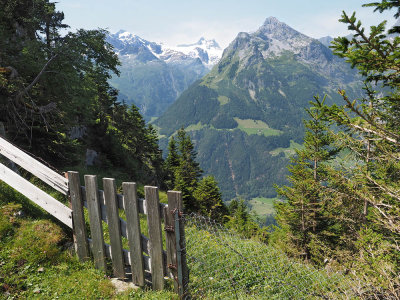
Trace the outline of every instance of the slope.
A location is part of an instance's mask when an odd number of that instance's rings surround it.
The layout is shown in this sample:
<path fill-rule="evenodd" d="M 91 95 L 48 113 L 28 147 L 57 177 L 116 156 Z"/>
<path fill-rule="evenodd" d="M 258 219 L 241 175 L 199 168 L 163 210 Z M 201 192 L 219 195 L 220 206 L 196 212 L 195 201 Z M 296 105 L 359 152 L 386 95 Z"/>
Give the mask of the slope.
<path fill-rule="evenodd" d="M 302 34 L 270 16 L 255 33 L 239 33 L 235 40 L 224 51 L 222 58 L 212 71 L 185 91 L 176 101 L 154 124 L 160 128 L 160 134 L 170 137 L 180 127 L 188 128 L 196 146 L 201 167 L 208 173 L 214 174 L 219 182 L 225 199 L 241 196 L 247 199 L 260 196 L 275 197 L 274 184 L 281 184 L 285 182 L 287 159 L 284 152 L 290 147 L 291 141 L 301 143 L 304 131 L 302 120 L 305 116 L 304 109 L 315 94 L 328 94 L 328 102 L 340 101 L 336 90 L 343 87 L 351 94 L 359 83 L 357 76 L 343 61 L 335 57 L 329 49 L 318 41 Z M 161 143 L 163 148 L 167 142 L 165 138 Z"/>

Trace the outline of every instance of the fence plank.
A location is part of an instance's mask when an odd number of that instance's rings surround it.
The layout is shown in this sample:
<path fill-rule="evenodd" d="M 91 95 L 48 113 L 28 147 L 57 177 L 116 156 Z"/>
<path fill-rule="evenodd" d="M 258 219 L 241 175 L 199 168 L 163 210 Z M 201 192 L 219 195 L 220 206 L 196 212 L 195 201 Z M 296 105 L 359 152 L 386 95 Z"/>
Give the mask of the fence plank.
<path fill-rule="evenodd" d="M 106 215 L 106 209 L 104 199 L 104 192 L 103 190 L 99 190 L 99 194 L 100 202 L 102 213 L 102 217 L 103 221 L 106 221 L 107 216 Z M 146 200 L 144 199 L 138 199 L 138 205 L 139 213 L 142 214 L 147 214 L 147 209 Z M 123 195 L 117 194 L 118 204 L 119 209 L 125 209 L 125 207 L 123 199 Z M 160 207 L 160 210 L 163 211 L 163 210 L 166 205 L 167 204 L 161 203 L 159 203 Z M 83 195 L 85 195 L 85 188 L 83 185 L 81 188 Z M 162 220 L 163 218 L 163 213 L 161 216 Z"/>
<path fill-rule="evenodd" d="M 122 246 L 120 221 L 116 193 L 116 188 L 115 179 L 107 178 L 103 178 L 104 193 L 104 197 L 107 208 L 107 216 L 109 229 L 109 233 L 111 246 L 112 262 L 114 275 L 119 278 L 125 278 L 124 261 Z"/>
<path fill-rule="evenodd" d="M 177 294 L 178 292 L 178 278 L 177 267 L 176 244 L 176 240 L 174 228 L 175 226 L 174 217 L 173 213 L 175 209 L 179 209 L 178 204 L 179 206 L 179 193 L 172 191 L 167 191 L 168 202 L 168 206 L 164 208 L 165 221 L 166 237 L 167 259 L 168 273 L 169 277 L 174 278 L 174 289 Z"/>
<path fill-rule="evenodd" d="M 129 244 L 131 264 L 132 278 L 133 283 L 139 286 L 144 286 L 145 282 L 144 271 L 143 253 L 141 236 L 139 212 L 137 194 L 137 188 L 135 183 L 130 183 L 124 182 L 122 185 L 123 189 L 125 210 L 126 216 L 127 232 Z"/>
<path fill-rule="evenodd" d="M 100 190 L 99 191 L 99 196 L 100 200 L 101 212 L 102 221 L 108 223 L 107 215 L 106 211 L 106 207 L 105 203 L 102 202 L 104 198 L 104 191 Z M 143 252 L 149 255 L 149 241 L 147 237 L 142 234 L 141 236 L 142 242 Z M 121 233 L 123 237 L 128 238 L 126 227 L 127 227 L 126 222 L 126 221 L 121 218 L 120 217 L 120 221 Z M 142 202 L 146 208 L 146 201 L 142 199 L 139 199 L 139 213 L 142 213 L 140 206 Z M 84 196 L 86 192 L 86 191 L 85 187 L 81 187 L 81 189 Z M 160 203 L 160 209 L 163 209 L 166 205 L 167 204 Z M 87 209 L 88 208 L 87 201 L 84 201 L 84 205 Z M 164 256 L 166 256 L 166 252 L 164 250 Z M 147 212 L 147 207 L 146 210 Z"/>
<path fill-rule="evenodd" d="M 73 222 L 73 226 L 74 236 L 77 254 L 81 261 L 87 260 L 89 256 L 89 246 L 87 242 L 87 234 L 85 221 L 84 216 L 83 203 L 83 199 L 81 194 L 79 173 L 75 172 L 69 171 L 68 176 L 70 191 L 70 197 L 72 208 Z"/>
<path fill-rule="evenodd" d="M 143 255 L 144 267 L 147 272 L 150 272 L 150 268 L 151 260 L 148 256 Z M 124 260 L 125 264 L 127 265 L 131 265 L 130 255 L 128 250 L 124 249 L 123 248 Z M 106 256 L 107 258 L 112 259 L 111 252 L 111 247 L 109 244 L 105 243 L 104 244 Z M 92 244 L 92 240 L 90 239 L 88 239 L 89 243 Z"/>
<path fill-rule="evenodd" d="M 147 216 L 148 226 L 148 230 L 150 245 L 149 254 L 150 252 L 151 263 L 152 285 L 154 290 L 162 290 L 164 287 L 164 274 L 163 251 L 163 247 L 161 226 L 160 209 L 159 201 L 158 188 L 149 186 L 145 186 L 145 195 L 148 213 Z"/>
<path fill-rule="evenodd" d="M 2 164 L 0 162 L 0 179 L 13 188 L 38 205 L 69 227 L 72 228 L 72 210 L 46 193 L 41 190 L 34 185 L 17 174 Z"/>
<path fill-rule="evenodd" d="M 169 253 L 172 264 L 178 268 L 172 270 L 175 277 L 173 277 L 177 279 L 174 286 L 177 292 L 181 296 L 183 296 L 187 286 L 189 278 L 189 271 L 187 265 L 186 259 L 185 240 L 185 236 L 183 222 L 180 216 L 183 211 L 182 193 L 175 191 L 167 191 L 168 199 L 168 213 L 166 213 L 166 220 L 168 217 L 168 221 L 172 217 L 174 224 L 174 233 L 175 243 L 171 240 L 169 241 L 169 245 L 172 246 L 172 249 L 166 251 L 168 255 Z M 168 245 L 168 239 L 166 244 Z M 169 238 L 172 239 L 171 235 Z"/>
<path fill-rule="evenodd" d="M 86 198 L 90 223 L 90 227 L 92 239 L 92 251 L 94 259 L 95 267 L 100 270 L 105 271 L 107 267 L 106 262 L 106 257 L 105 253 L 103 232 L 102 223 L 100 203 L 98 193 L 97 176 L 89 175 L 85 175 L 84 179 L 86 188 Z"/>
<path fill-rule="evenodd" d="M 0 137 L 0 153 L 29 172 L 31 173 L 56 190 L 66 195 L 68 194 L 68 180 L 61 175 L 39 162 L 21 150 L 4 139 Z"/>

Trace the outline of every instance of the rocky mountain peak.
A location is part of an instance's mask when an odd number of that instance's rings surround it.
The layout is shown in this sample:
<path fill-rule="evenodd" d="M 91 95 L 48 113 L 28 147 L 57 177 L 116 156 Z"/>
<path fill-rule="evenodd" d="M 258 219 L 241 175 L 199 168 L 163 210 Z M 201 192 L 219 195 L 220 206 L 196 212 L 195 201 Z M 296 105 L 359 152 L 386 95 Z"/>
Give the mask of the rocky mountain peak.
<path fill-rule="evenodd" d="M 265 21 L 261 27 L 257 30 L 255 34 L 260 37 L 262 37 L 277 40 L 283 42 L 289 42 L 294 40 L 312 40 L 309 37 L 301 33 L 284 23 L 279 21 L 276 17 L 268 17 Z"/>
<path fill-rule="evenodd" d="M 225 51 L 221 61 L 227 61 L 238 60 L 239 70 L 248 68 L 253 65 L 262 65 L 264 61 L 284 55 L 288 55 L 296 61 L 306 65 L 323 76 L 335 78 L 343 81 L 343 76 L 337 76 L 340 71 L 338 67 L 338 58 L 334 57 L 331 50 L 328 48 L 331 38 L 326 38 L 320 41 L 307 36 L 292 28 L 274 17 L 268 17 L 259 29 L 252 33 L 239 33 L 236 38 L 228 47 Z"/>
<path fill-rule="evenodd" d="M 239 51 L 241 62 L 247 62 L 246 57 L 256 55 L 258 58 L 260 53 L 264 59 L 269 57 L 280 56 L 283 52 L 288 51 L 296 55 L 304 51 L 315 40 L 301 33 L 274 17 L 268 17 L 260 28 L 256 31 L 252 33 L 245 33 L 243 32 L 239 33 L 235 40 L 231 43 L 224 55 L 229 55 L 233 51 Z"/>
<path fill-rule="evenodd" d="M 276 18 L 272 16 L 271 16 L 267 18 L 266 19 L 264 22 L 263 26 L 272 25 L 274 25 L 285 24 L 281 22 Z"/>
<path fill-rule="evenodd" d="M 222 54 L 222 50 L 218 43 L 213 39 L 208 40 L 202 36 L 196 43 L 188 44 L 181 44 L 175 47 L 171 48 L 172 49 L 183 53 L 189 56 L 194 57 L 198 57 L 207 68 L 211 69 L 211 67 L 215 65 L 219 60 Z"/>
<path fill-rule="evenodd" d="M 322 37 L 318 39 L 321 43 L 327 47 L 331 46 L 331 42 L 334 40 L 333 37 L 329 36 L 324 36 L 326 37 Z"/>

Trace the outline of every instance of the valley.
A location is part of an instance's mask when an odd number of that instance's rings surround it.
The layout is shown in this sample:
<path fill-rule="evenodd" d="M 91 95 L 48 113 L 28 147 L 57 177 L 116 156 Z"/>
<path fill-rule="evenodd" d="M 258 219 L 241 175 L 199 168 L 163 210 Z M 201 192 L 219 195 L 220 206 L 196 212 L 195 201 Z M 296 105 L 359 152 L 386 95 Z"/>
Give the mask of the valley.
<path fill-rule="evenodd" d="M 358 75 L 341 59 L 333 56 L 332 51 L 320 42 L 303 34 L 270 16 L 258 30 L 252 33 L 239 33 L 225 50 L 219 63 L 213 67 L 211 71 L 184 91 L 178 98 L 153 124 L 159 129 L 161 147 L 165 152 L 168 139 L 181 127 L 188 131 L 194 142 L 200 164 L 206 174 L 213 174 L 219 183 L 225 200 L 239 197 L 249 201 L 255 197 L 276 198 L 275 185 L 287 184 L 287 167 L 294 148 L 302 144 L 304 129 L 302 120 L 306 117 L 305 109 L 316 94 L 327 94 L 327 104 L 340 103 L 341 99 L 336 90 L 344 88 L 351 95 L 356 95 L 360 82 Z"/>

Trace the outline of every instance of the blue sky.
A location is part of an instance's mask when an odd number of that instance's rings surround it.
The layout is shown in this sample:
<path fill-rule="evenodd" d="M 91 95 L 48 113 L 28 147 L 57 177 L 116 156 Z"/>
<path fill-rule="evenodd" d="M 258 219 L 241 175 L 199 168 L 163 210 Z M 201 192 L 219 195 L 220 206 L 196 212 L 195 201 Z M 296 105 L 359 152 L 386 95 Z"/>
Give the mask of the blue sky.
<path fill-rule="evenodd" d="M 394 24 L 393 13 L 384 14 L 374 13 L 372 8 L 362 8 L 361 5 L 373 1 L 349 0 L 192 0 L 116 0 L 111 1 L 101 0 L 58 0 L 57 8 L 65 13 L 65 23 L 69 24 L 73 30 L 77 28 L 93 29 L 98 28 L 105 28 L 114 33 L 120 29 L 124 29 L 151 41 L 163 42 L 167 45 L 195 42 L 202 36 L 209 38 L 215 38 L 224 48 L 236 37 L 237 33 L 242 31 L 249 32 L 257 29 L 267 17 L 273 16 L 299 31 L 314 38 L 330 35 L 335 36 L 347 34 L 346 26 L 338 22 L 342 9 L 351 14 L 354 10 L 365 25 L 372 25 L 384 19 L 388 19 L 390 24 Z"/>

